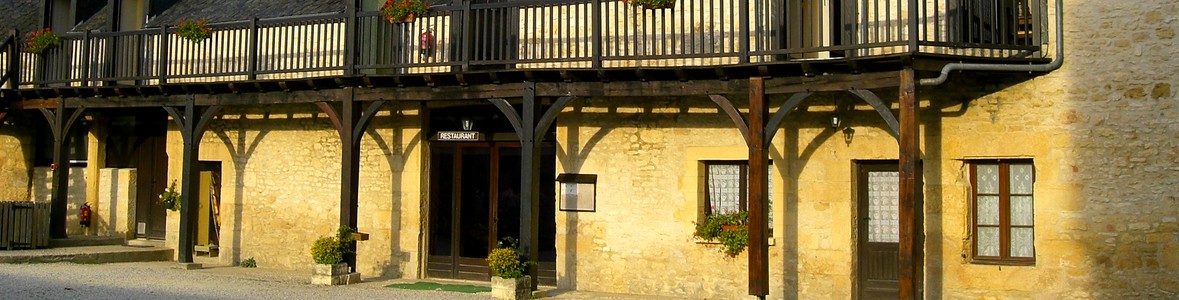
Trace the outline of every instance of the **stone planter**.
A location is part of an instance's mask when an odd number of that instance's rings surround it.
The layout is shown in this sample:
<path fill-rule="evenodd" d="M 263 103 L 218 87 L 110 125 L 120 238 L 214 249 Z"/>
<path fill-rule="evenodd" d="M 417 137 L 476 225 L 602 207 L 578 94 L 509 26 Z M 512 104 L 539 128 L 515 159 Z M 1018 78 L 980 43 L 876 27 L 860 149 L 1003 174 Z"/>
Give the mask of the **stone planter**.
<path fill-rule="evenodd" d="M 526 276 L 519 278 L 510 279 L 493 276 L 492 279 L 492 295 L 494 299 L 505 300 L 522 300 L 531 298 L 531 281 L 530 276 Z"/>
<path fill-rule="evenodd" d="M 339 263 L 337 264 L 317 264 L 313 265 L 312 284 L 317 285 L 344 285 L 360 282 L 360 273 L 350 272 L 347 263 Z"/>

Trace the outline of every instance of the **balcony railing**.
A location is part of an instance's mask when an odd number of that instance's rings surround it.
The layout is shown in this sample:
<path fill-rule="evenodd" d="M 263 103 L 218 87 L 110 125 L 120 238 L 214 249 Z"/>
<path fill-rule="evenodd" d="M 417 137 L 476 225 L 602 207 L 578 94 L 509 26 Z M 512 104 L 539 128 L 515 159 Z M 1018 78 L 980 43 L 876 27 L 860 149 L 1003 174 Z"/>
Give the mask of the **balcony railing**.
<path fill-rule="evenodd" d="M 198 44 L 177 37 L 171 27 L 118 32 L 74 32 L 61 34 L 64 44 L 40 54 L 19 52 L 22 42 L 16 34 L 2 41 L 7 51 L 0 55 L 0 71 L 7 87 L 146 85 L 192 82 L 225 82 L 251 80 L 316 78 L 338 76 L 449 73 L 506 69 L 597 69 L 790 63 L 802 61 L 841 60 L 916 54 L 932 54 L 971 58 L 1022 60 L 1044 58 L 1048 15 L 1045 0 L 679 0 L 672 9 L 645 10 L 616 0 L 532 0 L 483 3 L 459 0 L 432 7 L 430 14 L 410 23 L 390 24 L 375 11 L 358 11 L 210 24 L 214 36 Z"/>

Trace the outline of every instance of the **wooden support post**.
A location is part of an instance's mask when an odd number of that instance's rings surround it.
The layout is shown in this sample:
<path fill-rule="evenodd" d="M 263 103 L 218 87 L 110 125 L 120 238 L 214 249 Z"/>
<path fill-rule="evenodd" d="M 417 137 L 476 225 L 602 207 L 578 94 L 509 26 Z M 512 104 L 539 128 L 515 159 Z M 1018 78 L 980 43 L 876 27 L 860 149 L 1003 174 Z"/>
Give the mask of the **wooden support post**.
<path fill-rule="evenodd" d="M 557 114 L 571 101 L 572 97 L 563 97 L 554 102 L 538 120 L 537 115 L 538 106 L 535 97 L 535 83 L 527 81 L 523 94 L 523 102 L 522 115 L 517 113 L 515 109 L 504 99 L 489 99 L 503 113 L 512 125 L 521 142 L 521 202 L 529 205 L 520 205 L 520 213 L 519 244 L 523 253 L 532 264 L 527 273 L 532 276 L 532 290 L 537 289 L 538 267 L 537 269 L 539 243 L 540 193 L 539 144 L 543 139 L 545 133 L 555 120 Z"/>
<path fill-rule="evenodd" d="M 766 234 L 768 227 L 767 221 L 769 212 L 766 208 L 768 193 L 768 140 L 774 136 L 766 131 L 774 131 L 788 112 L 810 94 L 809 92 L 794 95 L 772 119 L 767 120 L 768 110 L 766 103 L 765 82 L 763 77 L 750 78 L 749 91 L 750 115 L 747 122 L 741 115 L 731 101 L 721 95 L 710 95 L 711 100 L 720 107 L 733 122 L 747 143 L 749 159 L 748 224 L 749 231 L 748 242 L 749 257 L 748 264 L 748 293 L 759 298 L 764 298 L 768 293 L 768 244 Z M 767 122 L 773 126 L 767 128 Z"/>
<path fill-rule="evenodd" d="M 749 163 L 749 187 L 748 196 L 749 206 L 748 211 L 749 219 L 748 228 L 749 250 L 748 263 L 749 294 L 763 299 L 768 294 L 768 246 L 766 234 L 767 228 L 768 212 L 766 208 L 768 186 L 768 144 L 763 140 L 765 136 L 765 121 L 768 114 L 763 78 L 750 78 L 749 103 L 749 133 L 748 137 Z"/>
<path fill-rule="evenodd" d="M 916 259 L 916 252 L 920 250 L 916 244 L 917 236 L 915 220 L 918 192 L 917 177 L 922 175 L 916 172 L 919 158 L 917 109 L 915 73 L 910 67 L 900 71 L 900 86 L 899 99 L 900 103 L 899 156 L 899 196 L 898 200 L 899 234 L 898 273 L 900 299 L 917 299 L 917 286 L 916 269 L 919 263 Z"/>
<path fill-rule="evenodd" d="M 196 232 L 196 224 L 199 213 L 197 206 L 196 194 L 198 175 L 194 168 L 194 164 L 199 160 L 199 150 L 200 142 L 208 123 L 214 114 L 222 107 L 215 105 L 208 107 L 196 107 L 194 97 L 190 94 L 183 111 L 179 111 L 174 107 L 162 107 L 169 114 L 181 133 L 183 147 L 181 156 L 182 162 L 180 212 L 178 262 L 183 263 L 192 263 Z"/>
<path fill-rule="evenodd" d="M 51 238 L 66 238 L 66 216 L 69 182 L 69 166 L 68 153 L 65 149 L 69 142 L 68 135 L 73 124 L 84 112 L 86 108 L 69 109 L 65 107 L 64 99 L 59 98 L 53 111 L 43 108 L 39 109 L 50 124 L 50 128 L 54 139 L 53 150 L 53 167 L 49 234 Z"/>
<path fill-rule="evenodd" d="M 360 150 L 360 142 L 367 127 L 372 118 L 385 101 L 374 101 L 362 112 L 362 103 L 355 101 L 355 94 L 350 86 L 348 87 L 349 93 L 342 101 L 341 107 L 337 109 L 327 102 L 317 102 L 317 106 L 327 114 L 341 139 L 341 171 L 340 214 L 339 221 L 341 226 L 346 226 L 359 231 L 358 224 L 359 162 Z M 346 263 L 354 270 L 356 266 L 356 249 L 354 243 L 344 257 Z"/>

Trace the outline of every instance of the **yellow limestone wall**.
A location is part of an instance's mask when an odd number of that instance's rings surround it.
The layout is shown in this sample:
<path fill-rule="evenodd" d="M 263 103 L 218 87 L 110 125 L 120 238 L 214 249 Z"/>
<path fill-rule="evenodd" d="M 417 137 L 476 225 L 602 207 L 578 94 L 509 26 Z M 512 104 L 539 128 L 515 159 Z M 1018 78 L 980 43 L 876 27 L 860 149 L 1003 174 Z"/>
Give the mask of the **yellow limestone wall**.
<path fill-rule="evenodd" d="M 222 167 L 221 232 L 221 262 L 229 264 L 251 257 L 263 268 L 309 269 L 312 264 L 309 249 L 316 237 L 334 235 L 339 224 L 340 190 L 340 140 L 329 119 L 312 104 L 263 107 L 228 107 L 221 111 L 221 117 L 213 120 L 201 143 L 200 160 L 220 162 Z M 358 231 L 370 234 L 370 240 L 358 243 L 358 270 L 364 276 L 416 277 L 419 269 L 421 187 L 420 178 L 422 141 L 419 134 L 421 121 L 418 109 L 413 105 L 386 104 L 373 120 L 361 143 Z M 181 138 L 174 125 L 169 132 L 170 178 L 179 178 L 181 171 Z M 169 211 L 167 243 L 171 248 L 177 246 L 179 213 Z"/>
<path fill-rule="evenodd" d="M 1179 161 L 1176 97 L 1170 88 L 1177 83 L 1174 40 L 1179 3 L 1073 1 L 1066 7 L 1066 63 L 1062 69 L 1030 80 L 973 80 L 959 78 L 946 85 L 920 88 L 920 144 L 924 158 L 925 272 L 923 291 L 927 298 L 1167 298 L 1179 296 L 1179 218 L 1176 167 Z M 559 285 L 582 290 L 713 298 L 735 298 L 745 296 L 745 255 L 730 259 L 690 239 L 698 189 L 693 166 L 703 159 L 743 158 L 745 151 L 736 129 L 704 96 L 679 99 L 582 99 L 559 115 L 559 172 L 599 174 L 597 212 L 557 212 Z M 824 124 L 835 102 L 858 101 L 848 94 L 821 94 L 786 121 L 770 152 L 775 172 L 775 243 L 770 252 L 771 298 L 847 299 L 855 292 L 854 160 L 897 159 L 897 142 L 883 131 L 884 124 L 868 106 L 856 103 L 855 111 L 841 113 L 854 132 L 850 142 Z M 1035 266 L 995 266 L 970 263 L 967 233 L 969 190 L 965 159 L 1000 157 L 1032 158 L 1035 164 Z M 880 98 L 895 104 L 896 91 L 880 90 Z M 774 106 L 785 99 L 771 98 Z"/>
<path fill-rule="evenodd" d="M 21 126 L 20 123 L 32 121 L 19 121 L 11 112 L 6 119 L 0 122 L 10 122 L 18 125 L 0 124 L 0 201 L 26 201 L 30 199 L 30 178 L 33 159 L 32 147 L 33 141 L 33 134 L 30 126 Z"/>

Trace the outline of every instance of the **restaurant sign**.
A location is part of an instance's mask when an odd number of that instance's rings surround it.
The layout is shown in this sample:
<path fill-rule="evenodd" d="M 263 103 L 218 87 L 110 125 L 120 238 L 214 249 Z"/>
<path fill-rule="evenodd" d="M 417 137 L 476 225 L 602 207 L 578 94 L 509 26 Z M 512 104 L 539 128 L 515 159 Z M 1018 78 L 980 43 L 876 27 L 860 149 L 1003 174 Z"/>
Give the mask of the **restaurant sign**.
<path fill-rule="evenodd" d="M 482 136 L 480 132 L 476 131 L 439 131 L 436 135 L 436 141 L 478 141 L 482 140 Z"/>

